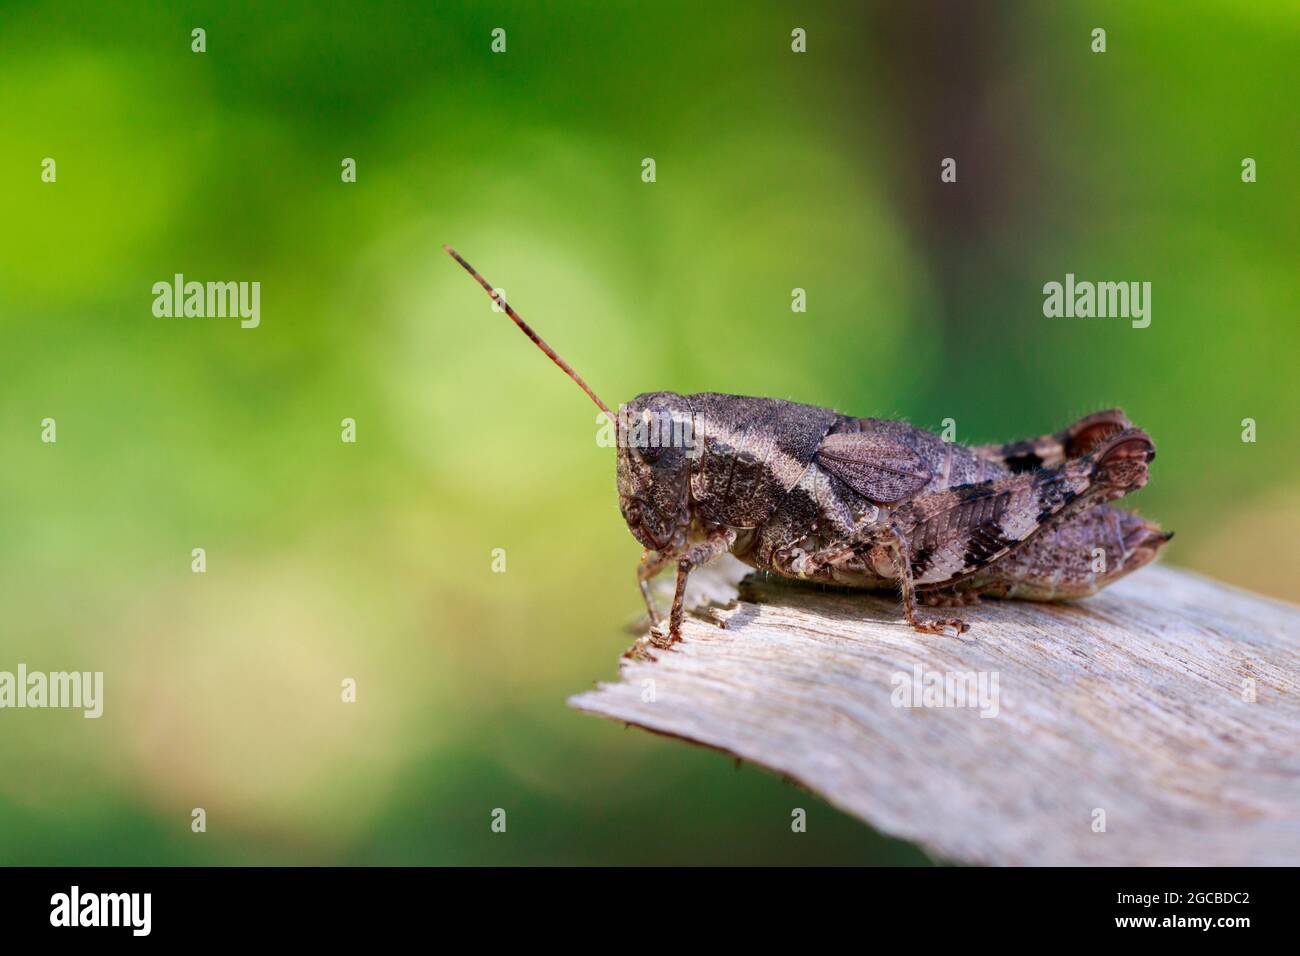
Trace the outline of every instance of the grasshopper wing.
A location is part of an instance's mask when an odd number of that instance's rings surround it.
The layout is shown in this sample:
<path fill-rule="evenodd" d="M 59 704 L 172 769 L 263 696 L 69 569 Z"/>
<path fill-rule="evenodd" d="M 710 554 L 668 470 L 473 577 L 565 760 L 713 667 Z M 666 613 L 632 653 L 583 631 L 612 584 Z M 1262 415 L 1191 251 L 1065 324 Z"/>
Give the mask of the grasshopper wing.
<path fill-rule="evenodd" d="M 888 436 L 869 432 L 845 432 L 828 435 L 818 448 L 815 459 L 821 469 L 837 478 L 864 498 L 878 505 L 893 504 L 907 498 L 930 482 L 931 472 L 917 452 Z"/>

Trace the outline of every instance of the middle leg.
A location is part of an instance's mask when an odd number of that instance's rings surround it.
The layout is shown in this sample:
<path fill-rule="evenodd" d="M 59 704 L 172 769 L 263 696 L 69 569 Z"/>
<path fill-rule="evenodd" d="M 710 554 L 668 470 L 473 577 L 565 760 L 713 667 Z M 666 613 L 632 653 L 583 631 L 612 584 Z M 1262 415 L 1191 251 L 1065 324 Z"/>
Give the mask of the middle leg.
<path fill-rule="evenodd" d="M 947 627 L 952 626 L 958 636 L 969 629 L 969 625 L 961 619 L 953 618 L 923 619 L 917 615 L 916 592 L 913 576 L 913 557 L 909 540 L 899 530 L 891 525 L 885 532 L 887 546 L 893 555 L 898 573 L 901 593 L 905 616 L 908 623 L 912 628 L 925 633 L 942 634 Z"/>

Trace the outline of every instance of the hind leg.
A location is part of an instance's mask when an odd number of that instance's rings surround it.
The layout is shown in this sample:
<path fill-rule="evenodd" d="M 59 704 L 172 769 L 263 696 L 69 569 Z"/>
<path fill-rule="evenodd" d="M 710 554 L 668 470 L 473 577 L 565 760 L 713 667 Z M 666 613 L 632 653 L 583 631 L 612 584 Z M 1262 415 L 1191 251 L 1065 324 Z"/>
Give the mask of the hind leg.
<path fill-rule="evenodd" d="M 1013 584 L 1028 593 L 1043 576 L 1032 566 L 1024 570 L 1001 564 L 1009 556 L 1032 545 L 1036 538 L 1144 485 L 1156 450 L 1149 436 L 1132 428 L 1108 436 L 1084 455 L 1058 465 L 919 495 L 892 509 L 885 524 L 868 524 L 832 546 L 807 553 L 794 546 L 772 552 L 771 570 L 786 576 L 842 583 L 847 576 L 858 575 L 870 586 L 885 586 L 894 581 L 900 588 L 905 618 L 917 631 L 941 633 L 950 626 L 960 635 L 968 626 L 958 618 L 924 619 L 917 612 L 916 603 L 934 592 L 933 604 L 968 599 L 966 592 L 1000 594 Z"/>
<path fill-rule="evenodd" d="M 1062 431 L 1030 439 L 1008 443 L 977 446 L 970 449 L 980 458 L 1003 465 L 1013 472 L 1030 471 L 1037 468 L 1058 466 L 1067 460 L 1080 457 L 1090 452 L 1103 440 L 1133 426 L 1120 409 L 1109 409 L 1088 415 Z"/>
<path fill-rule="evenodd" d="M 898 575 L 908 619 L 916 626 L 910 591 L 934 592 L 937 604 L 956 600 L 959 593 L 984 591 L 994 595 L 1010 584 L 1019 584 L 1028 592 L 1040 578 L 1050 575 L 1055 551 L 1040 552 L 1035 562 L 1022 567 L 1013 563 L 1018 552 L 1032 551 L 1035 540 L 1146 484 L 1148 466 L 1156 451 L 1146 433 L 1132 428 L 1107 437 L 1088 453 L 1059 465 L 920 496 L 893 511 L 890 531 L 907 543 Z M 1090 522 L 1079 522 L 1084 544 L 1097 534 Z M 1062 537 L 1060 549 L 1080 544 Z"/>
<path fill-rule="evenodd" d="M 1132 513 L 1107 504 L 1073 517 L 1040 535 L 959 585 L 957 596 L 984 595 L 1046 601 L 1075 599 L 1088 596 L 1151 562 L 1160 550 L 1173 536 L 1173 532 L 1162 532 L 1159 526 Z M 955 589 L 935 594 L 951 597 Z"/>

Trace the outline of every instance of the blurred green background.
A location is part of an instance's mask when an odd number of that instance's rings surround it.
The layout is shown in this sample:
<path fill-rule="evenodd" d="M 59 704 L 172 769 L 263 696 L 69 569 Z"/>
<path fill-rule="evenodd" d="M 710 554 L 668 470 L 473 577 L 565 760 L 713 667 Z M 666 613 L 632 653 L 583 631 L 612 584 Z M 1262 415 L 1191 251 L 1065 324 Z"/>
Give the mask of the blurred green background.
<path fill-rule="evenodd" d="M 1159 442 L 1151 485 L 1130 503 L 1180 533 L 1164 560 L 1294 601 L 1300 509 L 1295 433 L 1298 276 L 1295 97 L 1300 33 L 1295 3 L 1190 2 L 1182 4 L 767 4 L 623 3 L 5 3 L 0 9 L 0 436 L 1 669 L 104 670 L 106 715 L 94 722 L 69 711 L 0 711 L 0 861 L 7 863 L 929 863 L 921 851 L 875 833 L 780 779 L 717 755 L 572 712 L 565 697 L 615 675 L 639 601 L 632 570 L 641 552 L 617 513 L 612 453 L 596 446 L 594 411 L 440 250 L 450 242 L 487 275 L 612 405 L 649 389 L 765 394 L 938 427 L 951 416 L 961 441 L 1008 440 L 1054 430 L 1090 410 L 1119 404 Z M 191 279 L 261 281 L 261 328 L 243 331 L 234 319 L 154 318 L 151 285 L 180 271 Z M 1041 286 L 1070 272 L 1082 279 L 1151 281 L 1153 322 L 1043 318 Z M 809 808 L 808 833 L 790 833 L 791 807 Z M 958 159 L 958 183 L 940 184 L 940 160 Z M 207 809 L 208 833 L 190 833 L 190 808 Z M 342 678 L 359 681 L 357 704 L 339 703 Z M 807 289 L 808 312 L 791 314 L 791 288 Z M 39 441 L 44 417 L 58 420 L 57 445 Z M 507 834 L 489 832 L 494 807 L 508 810 Z M 343 417 L 356 418 L 357 444 L 339 441 Z M 207 549 L 208 573 L 190 572 L 194 547 Z M 807 30 L 807 54 L 791 53 L 792 28 Z M 1258 183 L 1241 182 L 1242 158 L 1258 161 Z M 207 30 L 207 53 L 190 52 L 192 28 Z M 492 28 L 507 30 L 507 53 L 490 52 Z M 57 183 L 40 182 L 42 158 L 57 160 Z M 357 183 L 341 182 L 342 158 L 357 160 Z M 1244 417 L 1258 420 L 1258 442 L 1242 443 Z M 491 573 L 492 549 L 505 548 L 508 572 Z M 1107 29 L 1107 53 L 1089 50 L 1096 26 Z M 656 159 L 657 182 L 641 182 L 642 158 Z"/>

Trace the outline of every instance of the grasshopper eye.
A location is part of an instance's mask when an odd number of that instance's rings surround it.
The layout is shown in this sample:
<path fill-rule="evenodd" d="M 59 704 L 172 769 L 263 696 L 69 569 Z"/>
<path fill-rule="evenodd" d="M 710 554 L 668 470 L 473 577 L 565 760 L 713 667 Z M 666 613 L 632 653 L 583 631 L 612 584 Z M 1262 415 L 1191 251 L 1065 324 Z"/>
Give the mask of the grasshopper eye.
<path fill-rule="evenodd" d="M 661 446 L 637 446 L 633 449 L 640 459 L 648 464 L 653 464 L 661 458 L 665 449 Z"/>

